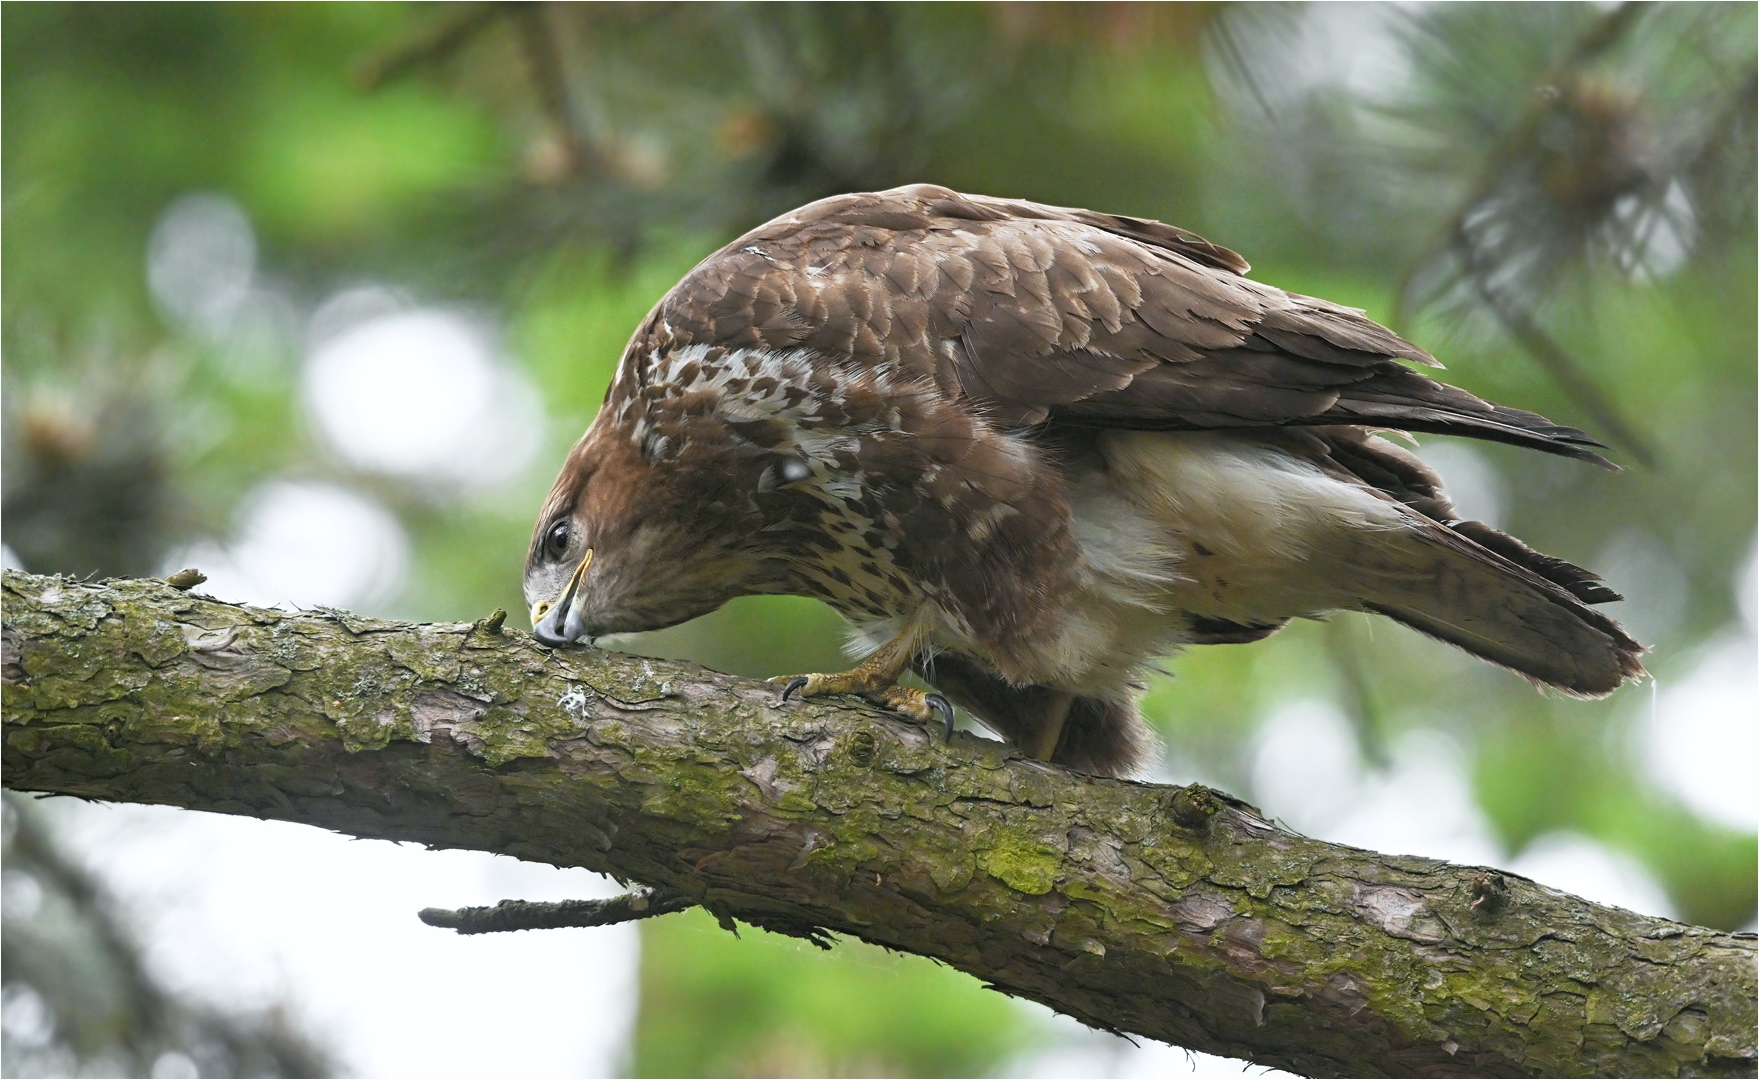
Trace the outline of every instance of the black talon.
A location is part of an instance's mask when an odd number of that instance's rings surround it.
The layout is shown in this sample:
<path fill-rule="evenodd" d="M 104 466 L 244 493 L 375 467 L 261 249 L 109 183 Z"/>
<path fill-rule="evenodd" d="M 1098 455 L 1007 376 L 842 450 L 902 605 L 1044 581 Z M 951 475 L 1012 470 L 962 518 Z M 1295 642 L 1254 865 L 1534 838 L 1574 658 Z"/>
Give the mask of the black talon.
<path fill-rule="evenodd" d="M 925 696 L 925 704 L 934 712 L 940 713 L 944 720 L 946 737 L 950 742 L 955 730 L 954 708 L 946 698 L 938 694 L 930 694 Z"/>
<path fill-rule="evenodd" d="M 789 680 L 782 690 L 780 701 L 786 703 L 794 692 L 808 685 L 809 677 L 805 675 L 797 675 Z"/>

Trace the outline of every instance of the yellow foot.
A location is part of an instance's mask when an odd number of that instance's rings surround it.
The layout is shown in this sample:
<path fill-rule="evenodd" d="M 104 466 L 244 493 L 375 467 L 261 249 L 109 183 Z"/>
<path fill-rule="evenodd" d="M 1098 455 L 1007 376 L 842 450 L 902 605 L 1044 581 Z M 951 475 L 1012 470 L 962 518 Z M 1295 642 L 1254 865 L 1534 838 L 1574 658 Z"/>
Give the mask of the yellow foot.
<path fill-rule="evenodd" d="M 853 671 L 828 675 L 819 673 L 771 678 L 768 683 L 781 688 L 781 699 L 784 703 L 797 692 L 802 698 L 841 694 L 857 694 L 922 724 L 931 723 L 937 714 L 941 717 L 947 737 L 951 739 L 954 729 L 954 711 L 950 702 L 940 694 L 895 685 L 876 685 L 871 673 L 858 668 Z"/>
<path fill-rule="evenodd" d="M 940 694 L 899 686 L 893 686 L 879 692 L 867 695 L 873 701 L 925 725 L 932 723 L 937 713 L 942 721 L 946 737 L 950 740 L 954 732 L 954 709 L 950 702 Z"/>

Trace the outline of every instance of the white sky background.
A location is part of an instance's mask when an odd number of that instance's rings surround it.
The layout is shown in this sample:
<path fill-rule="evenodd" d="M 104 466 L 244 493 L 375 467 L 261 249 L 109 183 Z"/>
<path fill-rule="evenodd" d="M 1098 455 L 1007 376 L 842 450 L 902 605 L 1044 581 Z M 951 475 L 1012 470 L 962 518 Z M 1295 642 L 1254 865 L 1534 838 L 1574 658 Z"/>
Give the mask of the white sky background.
<path fill-rule="evenodd" d="M 638 931 L 634 925 L 465 937 L 418 922 L 420 908 L 490 904 L 506 898 L 552 900 L 596 898 L 622 891 L 605 877 L 476 852 L 426 850 L 418 846 L 355 839 L 306 826 L 157 807 L 104 805 L 56 798 L 45 802 L 63 839 L 120 899 L 152 970 L 170 989 L 221 1008 L 257 1010 L 284 1003 L 298 1029 L 309 1032 L 352 1074 L 381 1078 L 618 1076 L 637 1004 Z"/>
<path fill-rule="evenodd" d="M 305 402 L 318 428 L 342 455 L 359 466 L 394 476 L 479 488 L 506 481 L 527 469 L 542 438 L 542 409 L 535 390 L 514 367 L 500 360 L 492 326 L 459 312 L 421 308 L 402 303 L 389 290 L 366 286 L 344 292 L 322 305 L 312 318 L 313 336 L 305 368 Z"/>
<path fill-rule="evenodd" d="M 149 807 L 112 806 L 49 800 L 71 852 L 124 900 L 152 968 L 174 988 L 226 1008 L 283 1004 L 355 1074 L 383 1076 L 610 1076 L 623 1065 L 637 1001 L 638 932 L 631 926 L 462 938 L 418 923 L 420 907 L 610 895 L 608 879 L 481 854 L 354 840 L 306 827 Z M 545 422 L 536 390 L 502 354 L 492 324 L 479 314 L 424 306 L 391 289 L 369 285 L 343 290 L 306 315 L 258 272 L 256 242 L 245 213 L 224 197 L 199 194 L 169 207 L 152 237 L 146 270 L 155 298 L 177 326 L 247 357 L 262 334 L 295 335 L 302 346 L 302 399 L 315 436 L 346 468 L 396 478 L 439 498 L 476 498 L 533 465 Z M 1579 835 L 1551 834 L 1510 859 L 1470 797 L 1467 751 L 1439 732 L 1413 731 L 1392 746 L 1392 766 L 1377 774 L 1362 763 L 1347 722 L 1327 703 L 1298 702 L 1264 719 L 1252 759 L 1253 797 L 1268 811 L 1311 835 L 1379 850 L 1496 865 L 1599 901 L 1670 915 L 1666 894 L 1634 860 Z M 165 569 L 196 565 L 211 576 L 203 592 L 248 603 L 380 608 L 394 601 L 407 571 L 410 542 L 392 510 L 341 479 L 270 477 L 243 502 L 230 535 L 175 552 Z M 1755 573 L 1751 559 L 1740 584 L 1745 623 L 1704 648 L 1692 673 L 1659 689 L 1633 747 L 1652 779 L 1710 820 L 1750 829 L 1759 817 L 1759 792 L 1750 770 L 1759 753 Z M 1051 1047 L 1007 1066 L 1026 1076 L 1203 1076 L 1284 1074 L 1151 1043 L 1137 1047 L 1033 1008 L 1056 1033 Z M 1315 18 L 1312 79 L 1361 81 L 1395 69 L 1370 9 L 1341 4 L 1336 15 Z M 1446 474 L 1464 512 L 1494 525 L 1507 501 L 1497 470 L 1466 444 L 1427 439 L 1421 452 Z"/>
<path fill-rule="evenodd" d="M 1757 539 L 1734 588 L 1743 620 L 1699 650 L 1695 666 L 1683 680 L 1655 686 L 1652 704 L 1633 751 L 1651 779 L 1701 816 L 1730 828 L 1752 830 L 1759 819 L 1759 782 L 1755 781 L 1754 763 L 1759 760 L 1759 543 Z"/>

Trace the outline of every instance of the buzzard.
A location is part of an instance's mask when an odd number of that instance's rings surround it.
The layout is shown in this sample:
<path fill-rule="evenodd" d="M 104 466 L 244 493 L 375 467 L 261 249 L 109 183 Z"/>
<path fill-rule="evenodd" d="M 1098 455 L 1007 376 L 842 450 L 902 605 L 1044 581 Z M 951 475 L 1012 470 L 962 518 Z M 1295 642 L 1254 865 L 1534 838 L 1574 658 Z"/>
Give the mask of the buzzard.
<path fill-rule="evenodd" d="M 599 415 L 568 456 L 535 527 L 524 582 L 537 639 L 551 646 L 680 623 L 750 593 L 819 597 L 848 619 L 864 658 L 852 671 L 782 678 L 782 696 L 859 693 L 926 723 L 957 703 L 1025 753 L 1081 771 L 1118 776 L 1137 766 L 1151 741 L 1136 708 L 1144 667 L 1184 645 L 1249 642 L 1330 611 L 1374 611 L 1570 695 L 1602 696 L 1641 674 L 1642 646 L 1592 604 L 1620 599 L 1593 574 L 1456 513 L 1436 474 L 1377 430 L 1473 436 L 1610 466 L 1584 432 L 1481 399 L 1416 371 L 1435 358 L 1353 309 L 1257 283 L 1238 254 L 1162 222 L 914 186 L 819 200 L 765 224 L 705 259 L 659 302 L 631 338 Z M 939 693 L 898 686 L 911 669 Z"/>

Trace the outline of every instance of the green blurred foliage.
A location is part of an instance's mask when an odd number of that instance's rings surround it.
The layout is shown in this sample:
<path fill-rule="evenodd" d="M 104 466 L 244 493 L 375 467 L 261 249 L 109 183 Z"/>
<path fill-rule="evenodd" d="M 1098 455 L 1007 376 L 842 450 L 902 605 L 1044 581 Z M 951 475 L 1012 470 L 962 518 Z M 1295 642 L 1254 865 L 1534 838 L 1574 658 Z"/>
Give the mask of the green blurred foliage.
<path fill-rule="evenodd" d="M 519 579 L 532 517 L 563 454 L 593 416 L 627 337 L 654 301 L 696 261 L 742 229 L 819 195 L 917 181 L 1163 218 L 1246 253 L 1258 279 L 1368 309 L 1443 357 L 1451 380 L 1481 395 L 1596 429 L 1599 407 L 1567 391 L 1472 298 L 1471 259 L 1532 257 L 1560 269 L 1519 300 L 1655 449 L 1655 465 L 1613 474 L 1495 446 L 1478 448 L 1507 489 L 1507 527 L 1544 550 L 1613 573 L 1664 683 L 1688 672 L 1697 648 L 1737 619 L 1731 587 L 1755 530 L 1755 273 L 1752 208 L 1752 4 L 1644 8 L 1590 55 L 1580 43 L 1619 11 L 1598 5 L 1457 5 L 1399 15 L 1391 46 L 1416 63 L 1403 101 L 1362 104 L 1341 80 L 1312 77 L 1330 61 L 1298 5 L 987 5 L 22 5 L 0 7 L 6 539 L 32 569 L 152 573 L 173 546 L 226 533 L 240 500 L 267 478 L 324 477 L 372 494 L 396 511 L 414 547 L 407 587 L 382 613 L 437 620 L 523 610 Z M 1707 824 L 1648 783 L 1629 748 L 1651 688 L 1634 686 L 1601 703 L 1560 700 L 1397 627 L 1352 616 L 1172 659 L 1146 700 L 1178 777 L 1201 776 L 1248 795 L 1251 736 L 1268 711 L 1301 697 L 1336 701 L 1353 717 L 1368 761 L 1406 730 L 1440 726 L 1470 752 L 1481 805 L 1510 851 L 1553 829 L 1583 832 L 1643 860 L 1688 920 L 1729 928 L 1754 918 L 1755 836 Z M 696 913 L 648 924 L 634 1069 L 646 1076 L 780 1072 L 974 1074 L 999 1069 L 1026 1036 L 1018 1012 L 962 974 L 844 943 L 827 956 L 756 931 L 734 940 Z M 494 491 L 464 498 L 359 471 L 317 436 L 299 398 L 300 320 L 329 294 L 367 280 L 492 313 L 549 416 L 537 466 Z M 237 200 L 256 229 L 260 275 L 287 304 L 292 331 L 216 340 L 181 327 L 150 300 L 142 264 L 154 223 L 174 199 L 215 191 Z M 626 646 L 759 677 L 837 664 L 842 627 L 822 604 L 754 597 Z M 1597 225 L 1621 197 L 1630 216 L 1667 206 L 1673 187 L 1688 191 L 1703 232 L 1680 267 L 1637 273 Z M 1503 211 L 1576 222 L 1541 252 L 1447 239 L 1487 191 Z M 1520 163 L 1615 143 L 1633 154 L 1616 192 L 1524 184 Z M 1580 77 L 1617 95 L 1546 97 L 1581 54 Z M 1529 140 L 1529 116 L 1563 141 Z"/>
<path fill-rule="evenodd" d="M 1002 997 L 977 991 L 969 978 L 921 957 L 897 954 L 856 942 L 840 942 L 827 953 L 799 940 L 748 930 L 737 939 L 720 928 L 707 912 L 697 909 L 653 924 L 643 938 L 641 1008 L 631 1073 L 636 1076 L 982 1076 L 1036 1042 L 1026 1014 Z"/>

